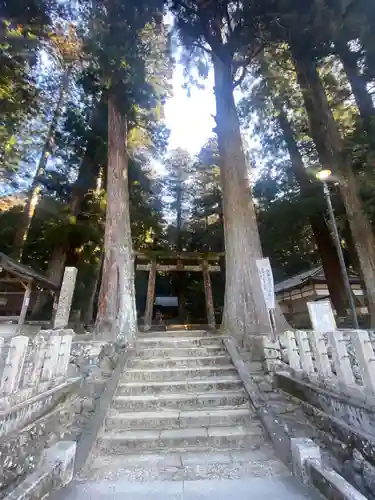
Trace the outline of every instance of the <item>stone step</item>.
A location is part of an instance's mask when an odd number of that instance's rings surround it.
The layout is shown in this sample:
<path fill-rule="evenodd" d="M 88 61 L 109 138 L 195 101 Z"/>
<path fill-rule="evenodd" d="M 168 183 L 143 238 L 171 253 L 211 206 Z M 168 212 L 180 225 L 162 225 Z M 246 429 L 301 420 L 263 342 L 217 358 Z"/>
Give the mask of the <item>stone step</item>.
<path fill-rule="evenodd" d="M 195 357 L 201 357 L 223 355 L 227 355 L 227 352 L 223 345 L 218 344 L 216 345 L 210 345 L 199 347 L 172 347 L 156 348 L 158 347 L 150 348 L 140 348 L 137 353 L 137 356 L 142 359 L 146 359 L 161 358 L 165 359 L 174 358 L 186 357 L 190 356 Z"/>
<path fill-rule="evenodd" d="M 108 430 L 120 429 L 125 430 L 151 429 L 155 430 L 185 428 L 192 427 L 229 426 L 242 424 L 247 425 L 257 418 L 252 409 L 247 406 L 240 407 L 227 405 L 225 408 L 219 409 L 215 408 L 185 411 L 173 410 L 168 409 L 157 411 L 133 412 L 122 412 L 117 410 L 111 409 L 107 414 L 105 425 Z"/>
<path fill-rule="evenodd" d="M 90 476 L 97 479 L 105 478 L 111 480 L 128 478 L 134 481 L 149 481 L 158 480 L 170 481 L 181 480 L 218 479 L 248 477 L 282 476 L 290 474 L 287 468 L 276 456 L 272 447 L 266 444 L 260 448 L 246 451 L 239 450 L 235 451 L 224 450 L 219 452 L 187 452 L 180 454 L 167 453 L 151 454 L 132 454 L 119 457 L 112 455 L 105 455 L 95 456 L 89 466 Z"/>
<path fill-rule="evenodd" d="M 188 337 L 184 338 L 166 337 L 150 337 L 141 339 L 137 338 L 136 344 L 137 348 L 151 348 L 155 347 L 159 348 L 168 347 L 193 347 L 200 346 L 217 345 L 224 346 L 223 342 L 223 338 L 213 337 Z"/>
<path fill-rule="evenodd" d="M 140 368 L 146 370 L 156 368 L 167 368 L 182 367 L 191 368 L 203 366 L 231 365 L 231 359 L 229 355 L 221 355 L 223 356 L 188 357 L 164 359 L 163 358 L 147 359 L 141 359 L 137 357 L 130 359 L 127 365 L 128 368 Z"/>
<path fill-rule="evenodd" d="M 164 369 L 156 368 L 151 368 L 146 371 L 140 368 L 126 369 L 121 376 L 120 380 L 123 382 L 132 381 L 164 381 L 171 380 L 173 381 L 191 379 L 197 379 L 201 380 L 207 377 L 220 376 L 237 376 L 237 371 L 233 365 L 218 365 L 216 366 L 204 366 L 188 368 L 168 368 Z"/>
<path fill-rule="evenodd" d="M 246 449 L 256 445 L 261 446 L 265 441 L 261 427 L 255 424 L 249 428 L 241 426 L 197 428 L 158 430 L 147 430 L 116 432 L 105 432 L 98 438 L 98 448 L 100 452 L 104 452 L 110 454 L 114 454 L 134 452 L 149 452 L 168 451 L 168 453 L 180 453 L 188 450 L 195 451 L 229 449 L 234 450 Z"/>
<path fill-rule="evenodd" d="M 115 396 L 112 402 L 112 407 L 118 409 L 124 409 L 128 411 L 141 410 L 154 410 L 160 408 L 183 409 L 192 409 L 223 406 L 228 405 L 250 405 L 247 394 L 244 389 L 235 391 L 223 391 L 216 393 L 206 392 L 208 393 L 169 393 L 154 395 L 147 395 Z"/>
<path fill-rule="evenodd" d="M 117 390 L 117 395 L 129 395 L 152 394 L 154 395 L 162 393 L 180 392 L 196 393 L 194 392 L 212 391 L 216 392 L 220 390 L 240 390 L 243 386 L 239 376 L 235 376 L 231 377 L 214 377 L 201 380 L 186 380 L 170 381 L 172 380 L 153 382 L 137 382 L 119 383 Z"/>
<path fill-rule="evenodd" d="M 284 472 L 272 474 L 272 470 L 267 468 L 263 473 L 256 464 L 249 464 L 243 463 L 244 473 L 238 472 L 234 469 L 226 471 L 225 464 L 222 464 L 222 473 L 209 470 L 207 475 L 200 474 L 198 469 L 198 476 L 184 481 L 176 473 L 176 480 L 168 480 L 174 470 L 160 477 L 149 474 L 149 470 L 138 469 L 136 473 L 126 476 L 126 471 L 121 470 L 117 474 L 110 468 L 105 477 L 100 474 L 87 482 L 75 482 L 66 489 L 64 496 L 64 500 L 125 500 L 241 500 L 323 500 L 317 490 L 310 485 L 305 485 L 297 478 Z M 119 464 L 120 460 L 114 463 Z"/>
<path fill-rule="evenodd" d="M 173 338 L 182 338 L 187 337 L 185 338 L 198 337 L 213 337 L 218 338 L 222 337 L 222 335 L 212 330 L 187 330 L 184 329 L 180 330 L 158 331 L 140 332 L 137 337 L 137 338 L 141 339 L 153 337 L 154 338 L 162 338 L 166 337 Z"/>

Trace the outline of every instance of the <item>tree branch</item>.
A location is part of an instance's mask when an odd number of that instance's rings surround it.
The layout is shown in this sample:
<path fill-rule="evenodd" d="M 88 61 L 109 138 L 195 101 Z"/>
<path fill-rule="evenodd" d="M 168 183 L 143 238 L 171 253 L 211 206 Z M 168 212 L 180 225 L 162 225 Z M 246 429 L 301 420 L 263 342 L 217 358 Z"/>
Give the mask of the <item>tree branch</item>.
<path fill-rule="evenodd" d="M 216 41 L 212 35 L 209 30 L 209 18 L 205 17 L 201 6 L 196 9 L 186 4 L 185 0 L 174 0 L 173 7 L 180 7 L 185 8 L 186 12 L 197 17 L 199 21 L 200 27 L 208 43 L 214 51 L 214 46 L 217 45 Z"/>
<path fill-rule="evenodd" d="M 209 49 L 202 44 L 198 42 L 194 42 L 192 45 L 192 46 L 200 49 L 204 51 L 208 54 L 210 55 L 212 54 L 212 50 Z"/>
<path fill-rule="evenodd" d="M 174 0 L 173 5 L 179 7 L 177 6 L 184 8 L 188 13 L 196 15 L 199 17 L 198 12 L 196 9 L 186 4 L 184 0 Z"/>
<path fill-rule="evenodd" d="M 262 52 L 264 48 L 262 44 L 261 45 L 252 51 L 250 55 L 249 55 L 245 58 L 241 60 L 235 61 L 233 61 L 233 76 L 234 78 L 236 72 L 241 68 L 242 68 L 246 69 L 249 65 L 253 59 L 254 59 Z M 243 79 L 240 81 L 243 81 L 244 77 L 241 73 L 241 78 Z"/>
<path fill-rule="evenodd" d="M 242 66 L 241 70 L 241 74 L 237 80 L 234 80 L 233 83 L 233 89 L 234 89 L 240 85 L 243 81 L 245 78 L 247 74 L 247 70 L 246 66 Z"/>
<path fill-rule="evenodd" d="M 229 33 L 228 39 L 230 38 L 233 32 L 233 30 L 231 24 L 230 13 L 229 15 L 228 5 L 226 5 L 225 10 L 225 15 L 228 27 Z"/>

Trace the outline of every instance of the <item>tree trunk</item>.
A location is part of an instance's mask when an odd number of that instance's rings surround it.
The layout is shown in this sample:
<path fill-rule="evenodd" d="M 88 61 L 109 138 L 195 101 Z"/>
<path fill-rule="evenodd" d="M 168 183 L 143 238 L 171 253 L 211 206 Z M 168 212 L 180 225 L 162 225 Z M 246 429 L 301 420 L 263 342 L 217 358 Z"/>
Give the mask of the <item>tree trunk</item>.
<path fill-rule="evenodd" d="M 70 212 L 72 217 L 78 218 L 82 209 L 82 204 L 86 196 L 91 190 L 100 189 L 98 186 L 98 179 L 100 175 L 100 167 L 95 159 L 97 144 L 97 137 L 101 132 L 103 113 L 103 106 L 106 106 L 105 96 L 103 95 L 93 112 L 91 119 L 91 124 L 92 132 L 88 139 L 85 153 L 80 165 L 77 178 L 73 186 L 70 207 Z M 72 258 L 67 265 L 71 265 L 76 266 L 77 256 L 68 235 L 67 241 L 57 244 L 53 250 L 51 259 L 48 265 L 46 273 L 47 277 L 59 285 L 62 280 L 65 264 L 69 260 L 67 256 L 70 254 Z M 35 304 L 33 310 L 33 315 L 37 315 L 46 302 L 46 296 L 39 296 Z M 107 117 L 107 109 L 105 115 Z"/>
<path fill-rule="evenodd" d="M 12 256 L 21 261 L 25 243 L 27 239 L 32 220 L 39 200 L 40 188 L 40 179 L 44 176 L 47 162 L 56 130 L 58 119 L 60 115 L 65 93 L 69 85 L 70 77 L 72 68 L 69 66 L 63 76 L 58 98 L 50 124 L 38 164 L 28 195 L 21 220 L 17 229 L 13 244 Z"/>
<path fill-rule="evenodd" d="M 361 26 L 358 32 L 358 35 L 365 53 L 365 60 L 367 68 L 367 76 L 369 80 L 375 80 L 375 46 L 374 42 L 375 34 L 375 6 L 373 1 L 363 0 L 360 7 L 363 11 L 363 21 Z"/>
<path fill-rule="evenodd" d="M 345 286 L 342 276 L 340 264 L 334 243 L 322 212 L 315 212 L 309 216 L 310 223 L 321 260 L 327 281 L 330 297 L 336 311 L 339 316 L 346 316 L 348 307 L 349 307 L 345 292 Z M 297 145 L 291 125 L 281 104 L 275 98 L 275 104 L 278 114 L 278 119 L 288 151 L 290 156 L 292 169 L 295 177 L 300 187 L 302 198 L 313 198 L 317 196 L 323 199 L 321 186 L 319 194 L 316 189 L 318 186 L 312 184 L 306 173 L 302 157 Z"/>
<path fill-rule="evenodd" d="M 369 221 L 363 210 L 358 186 L 349 161 L 345 153 L 342 139 L 330 108 L 315 64 L 308 54 L 299 52 L 297 44 L 297 49 L 292 46 L 292 50 L 299 84 L 301 88 L 309 121 L 310 133 L 315 143 L 322 166 L 333 171 L 334 175 L 338 178 L 340 191 L 347 215 L 364 280 L 371 317 L 372 325 L 375 325 L 375 238 Z"/>
<path fill-rule="evenodd" d="M 98 186 L 98 179 L 100 179 L 100 166 L 97 159 L 98 138 L 105 133 L 103 123 L 107 121 L 107 105 L 105 92 L 93 110 L 90 121 L 91 131 L 88 138 L 85 153 L 80 165 L 77 178 L 73 186 L 71 205 L 71 214 L 76 217 L 80 214 L 83 202 L 87 194 L 92 190 L 100 190 L 101 186 Z"/>
<path fill-rule="evenodd" d="M 135 339 L 137 328 L 137 319 L 134 280 L 134 258 L 132 244 L 129 207 L 128 170 L 128 160 L 126 148 L 127 128 L 125 120 L 121 115 L 114 95 L 110 93 L 108 100 L 108 161 L 107 184 L 107 202 L 104 247 L 104 258 L 100 294 L 95 329 L 97 335 L 105 338 L 114 340 L 119 337 L 122 342 L 129 343 Z"/>
<path fill-rule="evenodd" d="M 54 249 L 46 271 L 46 277 L 57 285 L 60 286 L 64 272 L 65 265 L 66 247 L 62 245 L 58 245 Z M 48 300 L 48 296 L 45 294 L 38 294 L 37 298 L 33 307 L 31 315 L 32 318 L 36 317 L 44 307 Z"/>
<path fill-rule="evenodd" d="M 185 323 L 185 297 L 186 277 L 185 272 L 180 271 L 175 273 L 175 278 L 177 282 L 178 310 L 178 318 L 180 323 L 183 324 Z M 176 246 L 177 252 L 182 252 L 182 223 L 183 225 L 182 214 L 183 187 L 181 178 L 179 180 L 177 186 L 176 202 L 177 212 L 176 223 L 177 231 Z"/>
<path fill-rule="evenodd" d="M 260 280 L 255 260 L 262 257 L 262 253 L 255 212 L 248 175 L 248 166 L 245 158 L 233 93 L 231 59 L 228 55 L 221 53 L 220 58 L 216 55 L 213 56 L 215 83 L 217 133 L 220 157 L 220 166 L 223 202 L 226 258 L 226 282 L 222 328 L 228 331 L 233 335 L 243 340 L 249 335 L 270 334 L 271 330 L 268 314 L 261 288 Z M 286 328 L 286 321 L 279 310 L 276 318 L 278 329 Z"/>
<path fill-rule="evenodd" d="M 81 211 L 82 203 L 86 195 L 91 189 L 95 189 L 99 172 L 99 167 L 94 162 L 92 157 L 93 152 L 89 141 L 85 155 L 81 163 L 77 179 L 74 184 L 72 193 L 71 206 L 71 216 L 78 218 Z M 69 260 L 67 257 L 69 253 L 73 257 L 67 265 L 71 265 L 76 266 L 77 255 L 73 255 L 75 249 L 73 248 L 68 236 L 67 240 L 62 243 L 58 243 L 55 247 L 52 252 L 51 260 L 49 261 L 46 273 L 47 278 L 60 285 L 62 280 L 65 264 Z M 44 295 L 38 297 L 32 312 L 35 317 L 46 303 L 47 297 Z"/>
<path fill-rule="evenodd" d="M 368 91 L 366 79 L 361 75 L 358 67 L 356 54 L 350 51 L 346 40 L 337 40 L 335 43 L 337 53 L 342 63 L 353 93 L 363 124 L 364 129 L 369 136 L 370 141 L 372 137 L 373 129 L 371 122 L 371 118 L 375 116 L 375 110 L 371 95 Z"/>
<path fill-rule="evenodd" d="M 177 252 L 180 252 L 182 249 L 181 231 L 182 229 L 182 182 L 178 182 L 177 188 L 176 201 L 177 212 L 176 219 L 176 225 L 177 233 L 176 244 Z"/>
<path fill-rule="evenodd" d="M 102 269 L 103 259 L 103 253 L 102 253 L 99 264 L 95 268 L 94 266 L 95 277 L 91 285 L 90 290 L 90 294 L 86 310 L 83 317 L 85 325 L 91 325 L 93 321 L 94 317 L 95 301 L 98 288 L 100 279 L 100 274 Z"/>

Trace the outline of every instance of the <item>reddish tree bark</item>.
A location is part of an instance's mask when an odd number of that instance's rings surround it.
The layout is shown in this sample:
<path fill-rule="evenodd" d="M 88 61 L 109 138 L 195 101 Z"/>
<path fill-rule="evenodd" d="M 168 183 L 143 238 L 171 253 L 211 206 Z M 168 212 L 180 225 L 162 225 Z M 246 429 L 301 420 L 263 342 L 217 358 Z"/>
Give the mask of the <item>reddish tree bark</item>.
<path fill-rule="evenodd" d="M 134 257 L 132 245 L 129 208 L 128 171 L 128 159 L 126 149 L 127 128 L 126 122 L 120 112 L 114 95 L 110 92 L 108 100 L 108 156 L 107 179 L 107 199 L 103 270 L 95 329 L 96 335 L 113 340 L 119 338 L 124 342 L 128 343 L 134 340 L 137 330 L 137 322 L 134 281 Z"/>
<path fill-rule="evenodd" d="M 232 68 L 231 56 L 223 50 L 219 56 L 213 55 L 215 83 L 217 133 L 220 157 L 220 166 L 223 202 L 225 246 L 226 252 L 226 282 L 222 328 L 241 339 L 254 334 L 271 334 L 271 329 L 268 314 L 262 292 L 260 280 L 255 259 L 262 258 L 262 253 L 254 206 L 252 198 L 248 174 L 248 167 L 244 153 L 233 93 Z M 278 329 L 282 330 L 288 327 L 285 319 L 278 308 L 277 319 Z"/>

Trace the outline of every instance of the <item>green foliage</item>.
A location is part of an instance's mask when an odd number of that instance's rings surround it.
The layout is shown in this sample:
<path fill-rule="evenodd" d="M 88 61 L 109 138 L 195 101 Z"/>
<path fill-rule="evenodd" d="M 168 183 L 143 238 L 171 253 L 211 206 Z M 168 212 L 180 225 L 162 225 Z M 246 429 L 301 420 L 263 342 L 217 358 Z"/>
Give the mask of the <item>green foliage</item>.
<path fill-rule="evenodd" d="M 160 44 L 154 43 L 162 29 L 162 20 L 163 2 L 159 0 L 141 0 L 126 2 L 119 0 L 110 0 L 109 2 L 103 1 L 96 2 L 95 10 L 88 13 L 88 21 L 89 31 L 85 41 L 84 49 L 90 60 L 89 72 L 95 75 L 96 82 L 102 89 L 109 89 L 116 94 L 118 104 L 123 115 L 129 117 L 136 114 L 137 108 L 150 109 L 155 109 L 160 98 L 164 91 L 164 87 L 159 85 L 158 74 L 161 70 L 158 66 L 156 57 L 160 55 Z"/>
<path fill-rule="evenodd" d="M 69 91 L 64 102 L 51 146 L 48 167 L 40 180 L 41 199 L 32 224 L 25 252 L 25 261 L 45 271 L 55 247 L 66 247 L 68 261 L 80 266 L 76 307 L 86 307 L 94 272 L 99 268 L 102 254 L 105 219 L 108 136 L 107 97 L 112 95 L 127 121 L 129 134 L 125 141 L 129 156 L 129 186 L 133 244 L 135 249 L 170 248 L 204 252 L 224 250 L 223 214 L 217 141 L 211 138 L 194 159 L 182 149 L 166 153 L 169 133 L 163 121 L 163 105 L 171 93 L 170 82 L 174 62 L 169 51 L 169 35 L 163 21 L 165 2 L 161 0 L 97 0 L 94 10 L 88 2 L 80 1 L 75 10 L 49 0 L 6 0 L 1 4 L 0 49 L 0 155 L 3 190 L 13 193 L 16 185 L 23 190 L 29 185 L 50 121 L 63 71 L 75 64 Z M 309 133 L 307 118 L 289 50 L 289 44 L 297 39 L 299 50 L 311 56 L 317 66 L 354 170 L 360 182 L 365 207 L 375 225 L 374 169 L 375 155 L 373 106 L 366 123 L 359 111 L 345 67 L 340 61 L 339 40 L 351 47 L 354 65 L 369 94 L 373 93 L 375 73 L 373 5 L 365 0 L 354 2 L 343 12 L 340 1 L 252 0 L 248 2 L 221 1 L 173 0 L 171 6 L 179 39 L 186 49 L 183 55 L 187 84 L 201 85 L 208 73 L 213 55 L 230 61 L 234 86 L 241 85 L 241 98 L 238 109 L 242 127 L 250 136 L 250 155 L 255 165 L 253 190 L 263 250 L 271 259 L 278 280 L 305 270 L 320 261 L 312 236 L 309 216 L 326 211 L 319 187 L 314 190 L 313 178 L 317 165 L 317 152 Z M 303 195 L 291 163 L 279 120 L 280 108 L 284 111 L 290 123 L 307 172 L 310 195 Z M 22 206 L 15 195 L 13 202 L 3 203 L 0 214 L 0 250 L 10 254 L 15 229 L 21 217 Z M 204 301 L 201 279 L 189 274 L 185 283 L 187 300 L 194 315 L 203 317 L 205 312 L 194 305 Z M 152 161 L 164 158 L 167 173 L 164 178 L 157 177 L 152 167 Z M 167 294 L 173 287 L 173 278 L 163 277 L 158 288 Z M 220 275 L 214 284 L 215 302 L 220 303 L 223 286 Z M 347 224 L 337 195 L 334 200 L 341 226 Z"/>
<path fill-rule="evenodd" d="M 33 71 L 38 61 L 38 49 L 40 48 L 42 39 L 46 36 L 50 26 L 52 12 L 55 6 L 47 0 L 5 0 L 0 5 L 0 98 L 1 102 L 0 119 L 0 148 L 1 176 L 6 179 L 17 169 L 24 150 L 20 145 L 19 133 L 25 120 L 30 116 L 34 115 L 39 102 L 36 75 Z"/>

